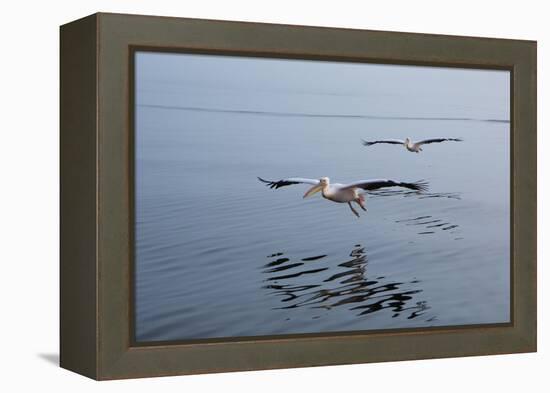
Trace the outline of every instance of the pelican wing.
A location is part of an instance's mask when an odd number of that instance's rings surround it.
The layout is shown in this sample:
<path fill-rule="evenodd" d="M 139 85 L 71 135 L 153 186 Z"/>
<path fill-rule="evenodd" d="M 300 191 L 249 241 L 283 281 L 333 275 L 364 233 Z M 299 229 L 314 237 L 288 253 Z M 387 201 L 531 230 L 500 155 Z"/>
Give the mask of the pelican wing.
<path fill-rule="evenodd" d="M 462 141 L 462 139 L 456 138 L 434 138 L 432 139 L 428 139 L 419 141 L 415 144 L 420 145 L 434 143 L 438 143 L 446 141 L 458 141 L 456 142 Z"/>
<path fill-rule="evenodd" d="M 288 178 L 277 181 L 271 181 L 263 179 L 258 176 L 258 179 L 272 189 L 276 189 L 287 186 L 291 185 L 300 184 L 307 184 L 316 185 L 321 182 L 318 180 L 306 178 Z"/>
<path fill-rule="evenodd" d="M 396 144 L 403 145 L 405 142 L 403 140 L 393 139 L 390 139 L 386 140 L 368 141 L 362 140 L 362 144 L 365 146 L 370 146 L 376 144 Z"/>
<path fill-rule="evenodd" d="M 377 189 L 389 187 L 402 187 L 417 191 L 426 191 L 428 188 L 428 183 L 421 181 L 411 183 L 405 182 L 401 182 L 385 179 L 375 179 L 373 180 L 363 180 L 359 181 L 349 184 L 344 185 L 341 189 L 360 188 L 369 191 L 377 190 Z"/>

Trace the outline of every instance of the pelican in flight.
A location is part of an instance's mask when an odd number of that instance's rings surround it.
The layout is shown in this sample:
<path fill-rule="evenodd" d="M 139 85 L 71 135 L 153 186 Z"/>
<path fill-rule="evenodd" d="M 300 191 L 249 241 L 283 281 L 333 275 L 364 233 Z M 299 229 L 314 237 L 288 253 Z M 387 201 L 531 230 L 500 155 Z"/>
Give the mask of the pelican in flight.
<path fill-rule="evenodd" d="M 421 146 L 425 144 L 438 143 L 446 141 L 454 141 L 459 142 L 463 139 L 455 138 L 437 138 L 421 140 L 417 142 L 413 142 L 409 137 L 404 140 L 395 139 L 372 141 L 368 141 L 362 140 L 363 146 L 370 146 L 376 144 L 383 144 L 381 143 L 389 144 L 393 144 L 402 145 L 409 151 L 418 153 L 422 150 Z"/>
<path fill-rule="evenodd" d="M 408 183 L 384 179 L 362 180 L 348 184 L 330 183 L 329 177 L 323 177 L 318 180 L 306 178 L 288 178 L 277 181 L 269 181 L 258 177 L 258 179 L 272 189 L 276 189 L 290 185 L 301 184 L 309 184 L 313 186 L 302 196 L 305 198 L 321 191 L 324 198 L 337 203 L 347 203 L 354 215 L 359 217 L 359 213 L 353 208 L 351 202 L 357 203 L 362 210 L 366 212 L 364 194 L 359 191 L 362 190 L 370 191 L 388 187 L 402 187 L 417 191 L 427 191 L 427 183 L 421 182 Z"/>

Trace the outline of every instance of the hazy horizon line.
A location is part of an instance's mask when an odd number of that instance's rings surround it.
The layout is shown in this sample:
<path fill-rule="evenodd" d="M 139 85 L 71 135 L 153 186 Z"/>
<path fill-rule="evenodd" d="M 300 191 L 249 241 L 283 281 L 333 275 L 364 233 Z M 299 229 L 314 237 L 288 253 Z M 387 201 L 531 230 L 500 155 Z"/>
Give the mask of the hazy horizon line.
<path fill-rule="evenodd" d="M 438 117 L 416 116 L 397 116 L 379 115 L 357 114 L 327 114 L 317 113 L 269 111 L 238 109 L 212 108 L 189 106 L 161 105 L 156 104 L 136 104 L 137 107 L 142 107 L 162 109 L 204 112 L 229 113 L 238 114 L 246 114 L 268 116 L 302 117 L 323 118 L 359 118 L 383 120 L 413 120 L 436 121 L 468 121 L 487 122 L 510 123 L 510 120 L 502 119 L 481 118 L 469 117 Z"/>

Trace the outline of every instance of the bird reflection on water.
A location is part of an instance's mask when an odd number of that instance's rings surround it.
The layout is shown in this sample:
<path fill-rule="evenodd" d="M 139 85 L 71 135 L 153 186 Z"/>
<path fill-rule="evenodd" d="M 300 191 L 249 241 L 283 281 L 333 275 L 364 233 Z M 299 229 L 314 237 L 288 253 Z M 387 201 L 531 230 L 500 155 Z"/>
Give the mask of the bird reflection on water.
<path fill-rule="evenodd" d="M 349 254 L 350 259 L 337 264 L 331 263 L 329 255 L 321 255 L 303 258 L 295 261 L 281 253 L 276 253 L 269 256 L 270 262 L 264 265 L 263 273 L 267 275 L 265 288 L 280 299 L 281 305 L 275 309 L 291 309 L 303 307 L 328 310 L 345 307 L 358 316 L 363 316 L 383 310 L 393 312 L 392 317 L 396 318 L 402 315 L 409 319 L 420 317 L 430 308 L 425 302 L 415 298 L 423 291 L 418 287 L 421 281 L 415 280 L 408 282 L 394 282 L 382 276 L 370 279 L 367 274 L 368 259 L 364 248 L 357 243 Z"/>

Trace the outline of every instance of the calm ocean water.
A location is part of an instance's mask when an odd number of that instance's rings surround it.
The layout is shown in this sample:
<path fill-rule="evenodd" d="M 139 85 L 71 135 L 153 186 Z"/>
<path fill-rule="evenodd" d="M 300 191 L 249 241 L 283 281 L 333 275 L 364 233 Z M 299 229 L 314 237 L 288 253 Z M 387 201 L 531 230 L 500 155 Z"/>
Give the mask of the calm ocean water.
<path fill-rule="evenodd" d="M 223 94 L 199 94 L 202 87 L 148 79 L 138 80 L 136 148 L 136 334 L 138 341 L 148 341 L 384 329 L 507 322 L 509 318 L 509 122 L 490 121 L 500 117 L 470 101 L 448 104 L 433 97 L 434 114 L 423 112 L 417 101 L 403 103 L 404 97 L 390 91 L 382 100 L 401 103 L 385 109 L 375 105 L 360 111 L 357 105 L 345 106 L 348 96 L 309 95 L 309 106 L 295 104 L 304 98 L 301 92 L 279 92 L 268 106 L 269 93 L 260 93 L 257 106 L 246 93 L 240 101 Z M 332 203 L 319 196 L 301 199 L 308 186 L 298 185 L 272 191 L 257 180 L 257 176 L 274 180 L 295 176 L 315 178 L 325 176 L 342 183 L 371 178 L 388 178 L 405 181 L 427 180 L 430 188 L 426 194 L 403 192 L 367 193 L 367 212 L 356 218 L 345 204 Z M 464 142 L 427 145 L 421 154 L 408 153 L 402 146 L 382 145 L 364 148 L 360 139 L 401 138 L 408 136 L 417 139 L 443 136 L 464 138 Z M 366 94 L 364 100 L 377 101 L 377 96 Z M 430 107 L 430 96 L 423 105 Z"/>

